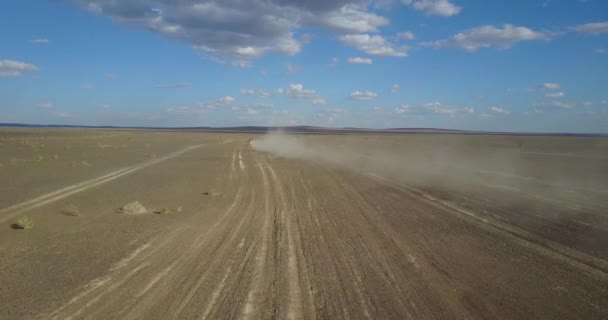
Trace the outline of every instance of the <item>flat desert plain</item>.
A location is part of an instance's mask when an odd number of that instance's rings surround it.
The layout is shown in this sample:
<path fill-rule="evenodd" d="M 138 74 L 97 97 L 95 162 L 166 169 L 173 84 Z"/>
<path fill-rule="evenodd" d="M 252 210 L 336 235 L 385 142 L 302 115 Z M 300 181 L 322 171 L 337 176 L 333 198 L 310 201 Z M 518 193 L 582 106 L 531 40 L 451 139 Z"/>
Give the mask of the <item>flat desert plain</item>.
<path fill-rule="evenodd" d="M 60 129 L 0 129 L 0 319 L 608 319 L 608 139 L 589 137 L 423 134 L 308 135 Z"/>

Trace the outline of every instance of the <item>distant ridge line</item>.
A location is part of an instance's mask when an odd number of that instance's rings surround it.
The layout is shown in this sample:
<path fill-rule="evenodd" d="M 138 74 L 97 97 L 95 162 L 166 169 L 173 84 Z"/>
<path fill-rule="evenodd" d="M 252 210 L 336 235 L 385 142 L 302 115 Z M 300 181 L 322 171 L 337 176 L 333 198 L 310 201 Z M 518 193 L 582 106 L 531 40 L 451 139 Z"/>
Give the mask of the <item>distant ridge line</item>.
<path fill-rule="evenodd" d="M 546 133 L 536 132 L 503 132 L 462 130 L 454 129 L 422 128 L 386 128 L 380 129 L 349 127 L 340 128 L 312 126 L 297 126 L 277 127 L 255 126 L 215 127 L 149 127 L 127 126 L 99 126 L 77 125 L 35 124 L 11 123 L 0 123 L 0 127 L 9 128 L 50 128 L 83 129 L 136 130 L 188 131 L 215 132 L 224 132 L 263 133 L 275 131 L 281 131 L 289 133 L 328 134 L 340 134 L 369 133 L 388 134 L 395 133 L 414 134 L 418 133 L 427 134 L 453 134 L 476 135 L 501 135 L 524 136 L 572 136 L 595 137 L 608 137 L 608 134 L 592 133 L 570 133 L 550 132 Z"/>

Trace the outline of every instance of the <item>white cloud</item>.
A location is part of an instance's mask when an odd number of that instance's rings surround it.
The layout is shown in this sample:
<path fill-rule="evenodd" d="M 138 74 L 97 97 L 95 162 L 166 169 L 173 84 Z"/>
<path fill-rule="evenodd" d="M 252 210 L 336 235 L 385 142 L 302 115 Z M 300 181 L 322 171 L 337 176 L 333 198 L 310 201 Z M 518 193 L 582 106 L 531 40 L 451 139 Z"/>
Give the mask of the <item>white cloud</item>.
<path fill-rule="evenodd" d="M 246 95 L 255 95 L 255 90 L 251 89 L 241 89 L 240 92 L 241 94 Z"/>
<path fill-rule="evenodd" d="M 260 90 L 259 93 L 259 97 L 263 99 L 270 97 L 271 95 L 270 93 L 262 90 Z"/>
<path fill-rule="evenodd" d="M 30 43 L 37 44 L 48 44 L 49 42 L 49 40 L 47 39 L 41 38 L 39 39 L 33 39 L 29 41 Z"/>
<path fill-rule="evenodd" d="M 225 105 L 231 104 L 235 102 L 235 98 L 234 98 L 231 96 L 224 96 L 226 97 L 222 97 L 216 100 L 216 103 L 220 104 Z"/>
<path fill-rule="evenodd" d="M 403 40 L 409 40 L 407 41 L 413 40 L 415 39 L 415 35 L 411 32 L 409 31 L 405 31 L 407 32 L 401 32 L 396 35 L 397 38 Z"/>
<path fill-rule="evenodd" d="M 545 89 L 555 90 L 560 88 L 560 84 L 559 83 L 547 82 L 548 83 L 543 83 L 541 86 Z"/>
<path fill-rule="evenodd" d="M 390 89 L 392 93 L 394 93 L 402 91 L 402 86 L 399 84 L 393 84 Z"/>
<path fill-rule="evenodd" d="M 326 102 L 323 98 L 318 95 L 314 90 L 310 89 L 305 89 L 302 84 L 290 84 L 288 88 L 285 91 L 289 97 L 296 99 L 310 100 L 314 104 L 325 104 Z"/>
<path fill-rule="evenodd" d="M 424 108 L 433 112 L 434 113 L 443 114 L 454 115 L 458 113 L 458 109 L 454 107 L 442 104 L 443 103 L 437 102 L 431 102 L 423 105 Z"/>
<path fill-rule="evenodd" d="M 498 106 L 493 106 L 489 109 L 494 113 L 508 115 L 511 113 L 511 112 L 503 108 L 497 107 Z"/>
<path fill-rule="evenodd" d="M 570 29 L 576 32 L 591 34 L 595 35 L 604 33 L 608 33 L 608 22 L 597 22 L 595 23 L 589 23 L 577 25 L 573 27 Z"/>
<path fill-rule="evenodd" d="M 561 98 L 565 96 L 565 93 L 563 92 L 555 92 L 551 93 L 548 93 L 544 96 L 551 98 Z"/>
<path fill-rule="evenodd" d="M 367 100 L 371 100 L 377 97 L 378 96 L 376 93 L 369 91 L 363 91 L 365 92 L 359 91 L 355 91 L 350 94 L 351 99 L 364 101 Z"/>
<path fill-rule="evenodd" d="M 449 38 L 432 42 L 424 43 L 436 48 L 453 47 L 459 48 L 468 52 L 474 52 L 482 48 L 495 47 L 501 49 L 508 49 L 516 43 L 523 41 L 541 40 L 550 38 L 548 34 L 534 31 L 526 27 L 520 26 L 516 26 L 509 24 L 505 24 L 502 28 L 489 25 L 479 27 L 459 33 Z"/>
<path fill-rule="evenodd" d="M 173 84 L 169 84 L 157 85 L 156 88 L 186 88 L 191 86 L 191 84 L 189 83 L 177 83 Z"/>
<path fill-rule="evenodd" d="M 40 106 L 38 107 L 46 109 L 50 109 L 54 107 L 53 103 L 47 102 L 45 102 L 38 105 Z"/>
<path fill-rule="evenodd" d="M 80 88 L 84 90 L 90 90 L 94 88 L 94 86 L 93 85 L 88 83 L 83 83 L 85 84 L 81 84 Z"/>
<path fill-rule="evenodd" d="M 352 57 L 354 58 L 350 58 L 346 61 L 351 64 L 371 64 L 373 63 L 372 59 L 368 58 L 356 57 Z"/>
<path fill-rule="evenodd" d="M 307 35 L 296 38 L 300 30 L 306 28 L 319 28 L 334 35 L 378 32 L 380 28 L 389 24 L 389 19 L 370 11 L 371 7 L 365 1 L 359 0 L 255 0 L 241 1 L 211 0 L 201 1 L 189 0 L 177 1 L 155 0 L 73 0 L 93 13 L 105 15 L 122 24 L 151 31 L 161 35 L 187 44 L 203 52 L 214 61 L 239 67 L 250 67 L 249 60 L 271 52 L 287 55 L 294 55 L 301 51 L 303 46 L 310 41 L 311 37 Z M 236 60 L 226 62 L 225 57 Z"/>
<path fill-rule="evenodd" d="M 471 107 L 465 107 L 464 110 L 464 112 L 471 114 L 475 113 L 475 109 Z"/>
<path fill-rule="evenodd" d="M 599 48 L 595 50 L 595 53 L 600 54 L 605 54 L 606 52 L 606 50 L 602 48 Z"/>
<path fill-rule="evenodd" d="M 451 3 L 447 0 L 401 0 L 406 5 L 411 6 L 415 9 L 421 11 L 428 15 L 438 16 L 442 16 L 446 17 L 455 15 L 461 12 L 462 8 Z"/>
<path fill-rule="evenodd" d="M 283 94 L 285 93 L 285 89 L 281 88 L 279 88 L 275 90 L 275 93 L 278 94 Z"/>
<path fill-rule="evenodd" d="M 410 106 L 406 104 L 402 104 L 394 109 L 394 113 L 397 114 L 405 114 L 410 112 L 411 111 L 411 107 Z M 382 109 L 379 109 L 375 111 L 379 111 Z"/>
<path fill-rule="evenodd" d="M 24 72 L 31 72 L 39 70 L 37 66 L 30 64 L 12 60 L 0 60 L 0 77 L 21 77 Z"/>
<path fill-rule="evenodd" d="M 570 103 L 559 101 L 555 101 L 548 104 L 551 106 L 564 109 L 570 109 L 576 106 L 576 104 L 574 103 Z"/>
<path fill-rule="evenodd" d="M 348 35 L 340 36 L 339 40 L 345 44 L 353 47 L 370 55 L 401 57 L 407 57 L 408 47 L 397 47 L 384 39 L 381 35 L 357 34 L 350 34 Z"/>
<path fill-rule="evenodd" d="M 303 85 L 301 84 L 290 84 L 287 90 L 287 92 L 290 97 L 302 99 L 312 99 L 317 97 L 317 95 L 315 91 L 310 89 L 304 89 Z"/>
<path fill-rule="evenodd" d="M 354 33 L 377 32 L 379 27 L 388 25 L 390 21 L 386 18 L 369 12 L 363 11 L 363 9 L 360 5 L 348 4 L 336 10 L 331 11 L 319 16 L 315 15 L 307 19 L 314 24 L 318 24 L 338 32 L 349 33 Z"/>
<path fill-rule="evenodd" d="M 594 104 L 590 101 L 587 101 L 583 103 L 583 105 L 588 107 L 593 105 Z"/>

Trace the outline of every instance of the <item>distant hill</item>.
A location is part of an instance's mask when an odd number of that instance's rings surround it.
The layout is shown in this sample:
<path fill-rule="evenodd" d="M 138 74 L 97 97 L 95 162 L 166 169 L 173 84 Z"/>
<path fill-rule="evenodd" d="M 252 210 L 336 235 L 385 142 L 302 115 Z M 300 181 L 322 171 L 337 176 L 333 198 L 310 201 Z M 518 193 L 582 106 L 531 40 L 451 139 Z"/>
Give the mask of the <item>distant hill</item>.
<path fill-rule="evenodd" d="M 456 134 L 479 135 L 513 135 L 564 136 L 575 136 L 606 137 L 608 134 L 582 133 L 545 133 L 523 132 L 501 132 L 479 131 L 473 131 L 450 129 L 426 128 L 388 128 L 380 129 L 347 127 L 341 128 L 329 127 L 307 126 L 272 127 L 260 126 L 215 127 L 130 127 L 108 126 L 62 125 L 44 124 L 0 123 L 0 127 L 25 128 L 69 128 L 123 130 L 152 130 L 175 131 L 228 132 L 261 133 L 276 131 L 291 133 L 320 134 L 354 134 L 358 133 L 393 134 L 399 133 L 408 134 L 424 133 L 425 134 Z"/>

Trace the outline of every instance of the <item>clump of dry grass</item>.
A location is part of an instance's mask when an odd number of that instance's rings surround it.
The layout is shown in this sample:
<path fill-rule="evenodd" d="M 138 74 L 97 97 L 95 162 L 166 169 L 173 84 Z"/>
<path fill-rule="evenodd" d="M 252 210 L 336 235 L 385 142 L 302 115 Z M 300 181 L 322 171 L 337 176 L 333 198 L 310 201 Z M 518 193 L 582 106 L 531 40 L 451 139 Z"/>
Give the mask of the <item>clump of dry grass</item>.
<path fill-rule="evenodd" d="M 27 216 L 23 216 L 15 223 L 10 226 L 14 229 L 28 230 L 33 228 L 33 220 Z"/>
<path fill-rule="evenodd" d="M 61 214 L 68 216 L 80 216 L 80 211 L 75 205 L 71 204 L 68 205 L 68 206 L 64 208 L 61 212 Z"/>
<path fill-rule="evenodd" d="M 201 194 L 208 196 L 217 196 L 221 194 L 220 192 L 214 191 L 207 191 L 209 192 L 204 192 Z"/>
<path fill-rule="evenodd" d="M 119 213 L 131 215 L 143 214 L 148 213 L 148 211 L 139 201 L 135 201 L 130 203 L 129 203 L 116 211 Z"/>
<path fill-rule="evenodd" d="M 163 208 L 157 211 L 154 212 L 157 214 L 163 215 L 168 214 L 172 214 L 177 213 L 182 211 L 182 206 L 179 206 L 179 207 L 175 209 Z"/>

